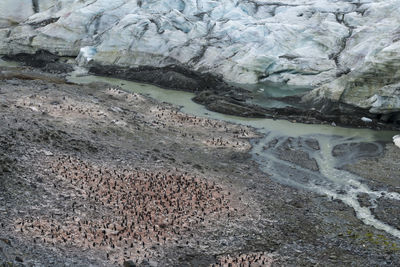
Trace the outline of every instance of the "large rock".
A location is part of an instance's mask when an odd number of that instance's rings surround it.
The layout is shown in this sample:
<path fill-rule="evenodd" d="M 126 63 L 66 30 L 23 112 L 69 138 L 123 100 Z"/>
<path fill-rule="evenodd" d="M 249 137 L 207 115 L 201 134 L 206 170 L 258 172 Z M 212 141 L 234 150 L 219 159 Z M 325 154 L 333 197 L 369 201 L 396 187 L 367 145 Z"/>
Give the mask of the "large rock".
<path fill-rule="evenodd" d="M 0 5 L 0 54 L 34 53 L 38 50 L 47 50 L 58 55 L 77 56 L 81 52 L 79 59 L 82 64 L 116 65 L 123 67 L 165 67 L 176 65 L 189 69 L 221 75 L 225 80 L 240 83 L 256 83 L 266 80 L 304 86 L 314 86 L 318 88 L 308 95 L 308 99 L 326 98 L 365 108 L 373 108 L 373 112 L 381 112 L 377 103 L 384 103 L 381 108 L 389 113 L 387 101 L 381 99 L 377 102 L 375 98 L 381 96 L 393 89 L 390 85 L 400 82 L 399 62 L 400 30 L 400 0 L 218 0 L 92 0 L 88 1 L 64 0 L 1 0 Z M 388 100 L 392 103 L 398 103 L 398 97 L 394 97 Z M 400 106 L 395 104 L 394 111 Z"/>

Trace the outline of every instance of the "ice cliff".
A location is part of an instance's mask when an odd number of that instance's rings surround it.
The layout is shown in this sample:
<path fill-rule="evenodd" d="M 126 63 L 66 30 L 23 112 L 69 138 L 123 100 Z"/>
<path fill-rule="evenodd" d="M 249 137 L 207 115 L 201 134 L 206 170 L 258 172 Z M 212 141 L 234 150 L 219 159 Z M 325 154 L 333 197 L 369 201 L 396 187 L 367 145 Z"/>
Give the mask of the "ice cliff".
<path fill-rule="evenodd" d="M 33 53 L 42 48 L 58 55 L 77 56 L 81 50 L 80 60 L 85 64 L 95 62 L 99 64 L 136 67 L 141 66 L 159 67 L 177 65 L 194 70 L 222 75 L 225 80 L 241 83 L 255 83 L 266 80 L 298 85 L 315 86 L 316 88 L 306 99 L 328 98 L 368 109 L 375 113 L 391 113 L 400 111 L 400 0 L 112 0 L 1 0 L 0 5 L 0 54 Z"/>

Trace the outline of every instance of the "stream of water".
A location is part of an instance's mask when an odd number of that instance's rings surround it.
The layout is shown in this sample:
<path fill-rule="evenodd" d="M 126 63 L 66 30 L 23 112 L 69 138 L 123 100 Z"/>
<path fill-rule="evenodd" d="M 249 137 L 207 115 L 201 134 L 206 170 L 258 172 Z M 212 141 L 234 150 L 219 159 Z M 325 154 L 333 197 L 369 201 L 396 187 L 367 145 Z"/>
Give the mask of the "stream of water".
<path fill-rule="evenodd" d="M 400 194 L 394 192 L 380 191 L 375 191 L 369 188 L 363 178 L 346 171 L 337 168 L 340 164 L 337 158 L 333 156 L 332 151 L 336 145 L 352 143 L 371 142 L 376 144 L 377 149 L 383 149 L 379 141 L 390 141 L 395 133 L 390 131 L 378 131 L 366 129 L 359 129 L 336 127 L 325 125 L 310 125 L 290 122 L 283 120 L 259 119 L 252 119 L 226 115 L 207 110 L 202 106 L 191 101 L 195 94 L 172 90 L 167 90 L 151 85 L 138 83 L 117 79 L 94 76 L 79 76 L 71 75 L 69 81 L 79 83 L 104 82 L 114 86 L 119 86 L 125 90 L 150 96 L 155 99 L 181 107 L 181 111 L 188 114 L 216 119 L 249 126 L 256 128 L 264 137 L 254 142 L 252 152 L 254 158 L 265 172 L 271 175 L 275 181 L 294 187 L 312 191 L 335 199 L 339 199 L 354 209 L 358 218 L 365 223 L 399 238 L 400 234 L 399 230 L 375 218 L 371 212 L 371 208 L 361 206 L 356 195 L 361 193 L 368 194 L 373 203 L 378 198 L 384 198 L 400 200 Z M 289 138 L 301 140 L 313 139 L 318 141 L 319 149 L 315 150 L 297 143 L 292 143 L 291 149 L 305 149 L 311 159 L 315 159 L 318 164 L 319 171 L 314 171 L 303 167 L 295 163 L 279 159 L 273 151 Z M 266 150 L 265 146 L 274 140 L 274 145 Z"/>
<path fill-rule="evenodd" d="M 399 230 L 375 218 L 371 212 L 371 208 L 361 206 L 356 195 L 362 193 L 367 194 L 373 202 L 378 198 L 384 198 L 400 200 L 400 194 L 394 192 L 380 191 L 375 191 L 368 187 L 363 178 L 338 168 L 342 164 L 338 158 L 334 157 L 332 151 L 335 146 L 342 144 L 366 142 L 375 143 L 378 150 L 383 148 L 379 141 L 391 141 L 396 132 L 387 131 L 377 131 L 366 129 L 360 129 L 337 127 L 325 125 L 311 125 L 291 122 L 283 120 L 261 119 L 244 118 L 235 116 L 226 115 L 210 111 L 192 101 L 194 94 L 186 92 L 171 90 L 167 90 L 151 85 L 104 77 L 85 75 L 85 70 L 79 68 L 68 77 L 69 82 L 84 84 L 95 82 L 103 82 L 113 86 L 118 86 L 128 91 L 147 95 L 154 99 L 172 104 L 180 107 L 182 112 L 192 115 L 206 117 L 249 126 L 256 128 L 264 136 L 253 142 L 252 156 L 259 163 L 263 171 L 271 175 L 271 178 L 280 183 L 325 195 L 334 199 L 339 199 L 354 209 L 358 218 L 365 223 L 399 238 L 400 234 Z M 280 159 L 277 154 L 281 145 L 291 138 L 298 142 L 292 142 L 289 149 L 306 151 L 310 159 L 314 159 L 318 165 L 318 171 L 305 168 L 297 163 Z M 319 149 L 313 149 L 304 144 L 304 140 L 317 140 Z M 0 66 L 14 67 L 19 65 L 13 62 L 0 61 Z M 265 89 L 255 93 L 260 95 L 260 102 L 266 96 Z M 286 94 L 293 94 L 288 88 Z M 272 102 L 272 105 L 280 105 L 280 103 Z"/>
<path fill-rule="evenodd" d="M 0 58 L 0 67 L 17 67 L 21 65 L 17 62 L 7 61 L 5 61 Z"/>

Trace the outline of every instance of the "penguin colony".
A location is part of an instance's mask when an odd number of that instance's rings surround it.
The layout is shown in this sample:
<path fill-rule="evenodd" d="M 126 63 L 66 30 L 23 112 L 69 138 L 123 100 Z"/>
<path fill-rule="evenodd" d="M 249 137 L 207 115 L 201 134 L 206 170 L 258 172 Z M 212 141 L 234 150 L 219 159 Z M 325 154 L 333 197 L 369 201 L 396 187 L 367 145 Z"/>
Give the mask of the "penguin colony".
<path fill-rule="evenodd" d="M 245 126 L 236 127 L 228 126 L 215 120 L 189 115 L 170 109 L 158 106 L 151 110 L 157 120 L 153 120 L 153 123 L 158 125 L 161 124 L 164 128 L 167 124 L 164 122 L 169 122 L 175 125 L 189 127 L 202 127 L 212 129 L 219 133 L 219 136 L 207 137 L 202 142 L 202 143 L 212 147 L 217 147 L 232 148 L 236 150 L 245 151 L 249 150 L 251 147 L 249 143 L 245 139 L 252 138 L 256 136 Z M 187 137 L 187 133 L 181 133 L 182 137 Z M 196 136 L 188 136 L 193 138 L 194 140 Z M 160 123 L 161 121 L 165 123 Z"/>
<path fill-rule="evenodd" d="M 260 266 L 265 267 L 271 266 L 274 261 L 274 255 L 272 254 L 267 253 L 263 252 L 256 252 L 258 253 L 241 254 L 236 256 L 226 255 L 222 256 L 218 258 L 218 263 L 210 265 L 210 267 L 262 267 Z"/>
<path fill-rule="evenodd" d="M 26 237 L 30 237 L 37 244 L 80 248 L 85 251 L 92 250 L 99 251 L 102 256 L 111 263 L 118 264 L 131 260 L 136 264 L 162 258 L 163 248 L 170 247 L 197 245 L 187 242 L 196 242 L 194 236 L 199 229 L 214 225 L 226 220 L 233 216 L 244 216 L 241 210 L 238 214 L 236 201 L 232 201 L 230 193 L 213 183 L 189 173 L 170 170 L 149 171 L 137 168 L 113 167 L 82 160 L 71 156 L 58 156 L 51 157 L 46 172 L 47 185 L 54 194 L 69 195 L 73 201 L 66 201 L 58 212 L 51 211 L 47 216 L 33 215 L 16 220 L 15 229 Z M 184 114 L 165 104 L 159 105 L 140 95 L 124 92 L 118 89 L 110 88 L 103 92 L 112 100 L 117 100 L 123 107 L 106 107 L 93 98 L 93 102 L 84 102 L 68 95 L 55 97 L 34 94 L 17 100 L 16 105 L 29 109 L 33 112 L 60 118 L 71 124 L 84 124 L 94 119 L 96 124 L 110 123 L 134 131 L 142 124 L 157 130 L 163 129 L 177 131 L 177 137 L 202 143 L 211 147 L 223 147 L 243 151 L 250 149 L 250 145 L 246 139 L 256 137 L 250 128 L 237 125 L 227 125 L 218 121 Z M 260 266 L 266 259 L 249 254 L 234 258 L 229 256 L 219 258 L 219 263 L 213 266 Z M 139 102 L 151 103 L 151 108 L 141 109 Z"/>
<path fill-rule="evenodd" d="M 135 169 L 114 169 L 90 163 L 68 156 L 58 156 L 48 168 L 49 178 L 54 187 L 60 186 L 70 188 L 77 199 L 70 207 L 65 207 L 64 212 L 73 212 L 62 221 L 52 217 L 48 218 L 25 218 L 16 222 L 16 230 L 32 237 L 37 241 L 46 243 L 79 246 L 86 249 L 98 249 L 103 250 L 108 260 L 120 264 L 129 259 L 134 259 L 138 262 L 157 256 L 154 247 L 175 244 L 185 245 L 184 236 L 189 235 L 201 225 L 205 226 L 220 218 L 233 216 L 238 211 L 230 205 L 230 193 L 225 192 L 221 187 L 193 175 L 168 170 L 164 171 L 154 172 Z M 89 207 L 93 214 L 100 213 L 106 214 L 98 220 L 87 219 L 91 216 L 82 217 L 82 211 L 79 207 L 78 197 L 83 197 L 88 202 L 94 204 Z"/>
<path fill-rule="evenodd" d="M 231 148 L 237 151 L 248 151 L 251 147 L 247 139 L 256 137 L 255 133 L 249 128 L 245 126 L 233 125 L 227 125 L 218 121 L 186 114 L 178 111 L 170 106 L 162 105 L 158 105 L 154 103 L 153 107 L 149 109 L 140 111 L 145 117 L 141 122 L 156 130 L 165 129 L 172 126 L 179 127 L 179 135 L 183 138 L 190 138 L 195 142 L 200 142 L 210 147 L 225 148 Z M 131 123 L 131 119 L 124 109 L 117 107 L 104 108 L 103 106 L 98 104 L 95 97 L 92 102 L 83 102 L 67 96 L 62 97 L 62 99 L 56 100 L 51 96 L 34 94 L 29 96 L 18 99 L 16 104 L 37 113 L 47 114 L 51 116 L 61 118 L 69 123 L 81 123 L 87 120 L 97 120 L 96 124 L 106 123 L 107 124 L 111 123 L 123 128 L 132 128 L 129 130 L 135 130 Z M 145 98 L 138 94 L 125 92 L 116 88 L 108 88 L 104 92 L 112 100 L 116 100 L 124 102 L 131 107 L 142 102 L 146 102 Z M 199 137 L 189 133 L 186 128 L 201 128 L 208 129 L 208 132 Z"/>
<path fill-rule="evenodd" d="M 110 112 L 101 108 L 94 103 L 84 102 L 80 102 L 70 98 L 64 96 L 62 100 L 53 100 L 49 97 L 45 96 L 31 95 L 31 96 L 19 99 L 18 98 L 17 105 L 30 109 L 35 112 L 39 112 L 43 114 L 47 114 L 56 117 L 62 117 L 66 122 L 73 123 L 80 120 L 87 118 L 94 119 L 100 121 L 112 116 L 111 115 Z"/>

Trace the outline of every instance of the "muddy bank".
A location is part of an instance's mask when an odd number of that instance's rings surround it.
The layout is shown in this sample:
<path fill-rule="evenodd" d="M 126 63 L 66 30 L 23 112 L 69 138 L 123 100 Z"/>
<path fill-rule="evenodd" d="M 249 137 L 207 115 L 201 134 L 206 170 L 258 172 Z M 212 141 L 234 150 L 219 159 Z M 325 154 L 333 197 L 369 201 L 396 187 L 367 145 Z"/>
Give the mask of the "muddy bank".
<path fill-rule="evenodd" d="M 272 265 L 332 265 L 342 264 L 391 266 L 399 262 L 398 253 L 399 241 L 384 232 L 362 224 L 355 216 L 353 210 L 340 201 L 332 201 L 327 197 L 278 184 L 261 171 L 248 153 L 251 147 L 249 139 L 259 136 L 251 128 L 184 114 L 174 107 L 148 98 L 142 95 L 129 93 L 98 83 L 83 86 L 51 82 L 59 76 L 39 72 L 48 79 L 31 79 L 3 78 L 0 82 L 0 135 L 1 163 L 0 228 L 0 263 L 44 265 L 105 266 L 117 266 L 129 261 L 139 266 L 220 266 L 240 260 L 245 262 Z M 284 151 L 298 140 L 290 140 L 278 150 L 282 159 L 295 162 L 304 156 L 304 152 L 293 152 L 286 157 Z M 320 149 L 315 140 L 303 140 L 312 151 Z M 39 77 L 37 72 L 30 74 L 31 70 L 25 68 L 24 75 Z M 315 170 L 314 164 L 305 166 Z"/>
<path fill-rule="evenodd" d="M 400 166 L 398 160 L 399 149 L 392 144 L 387 144 L 385 149 L 379 158 L 362 158 L 350 164 L 345 165 L 344 168 L 365 178 L 365 182 L 372 188 L 377 189 L 384 189 L 393 192 L 400 193 Z M 383 194 L 375 199 L 367 198 L 364 199 L 365 205 L 373 208 L 374 214 L 380 219 L 394 226 L 398 229 L 400 229 L 400 223 L 398 214 L 400 205 L 400 201 L 396 200 L 389 200 L 384 198 Z"/>
<path fill-rule="evenodd" d="M 207 109 L 225 114 L 256 118 L 266 118 L 281 119 L 310 124 L 331 124 L 341 126 L 395 130 L 400 129 L 400 123 L 398 114 L 372 114 L 366 110 L 342 103 L 337 103 L 329 101 L 303 103 L 300 96 L 280 97 L 271 99 L 286 103 L 288 107 L 276 108 L 266 108 L 251 103 L 252 93 L 246 89 L 226 83 L 221 77 L 194 71 L 178 66 L 174 66 L 159 68 L 150 67 L 124 68 L 113 66 L 103 66 L 89 63 L 88 69 L 91 74 L 153 84 L 168 89 L 196 92 L 196 97 L 192 100 L 207 107 Z M 59 57 L 46 51 L 39 51 L 32 55 L 28 54 L 7 55 L 4 59 L 18 61 L 30 66 L 35 67 L 47 72 L 67 74 L 72 71 L 74 65 Z M 292 103 L 296 103 L 296 107 L 291 107 Z M 363 121 L 362 117 L 369 118 Z"/>
<path fill-rule="evenodd" d="M 270 98 L 287 104 L 287 107 L 279 108 L 266 108 L 251 103 L 252 93 L 246 89 L 236 86 L 229 85 L 220 78 L 209 74 L 204 74 L 192 71 L 176 66 L 161 68 L 124 68 L 112 66 L 93 66 L 89 68 L 89 73 L 97 75 L 153 84 L 164 88 L 178 90 L 195 92 L 197 96 L 192 99 L 196 102 L 203 105 L 209 110 L 225 114 L 254 118 L 268 118 L 289 120 L 295 122 L 310 124 L 332 124 L 340 126 L 360 127 L 374 129 L 385 129 L 390 130 L 400 129 L 400 122 L 396 119 L 397 114 L 391 116 L 382 116 L 378 114 L 371 114 L 366 110 L 342 103 L 337 103 L 329 101 L 314 103 L 306 103 L 302 102 L 301 95 L 288 97 Z M 295 102 L 299 108 L 289 106 Z M 370 121 L 362 121 L 363 117 L 370 119 Z"/>

